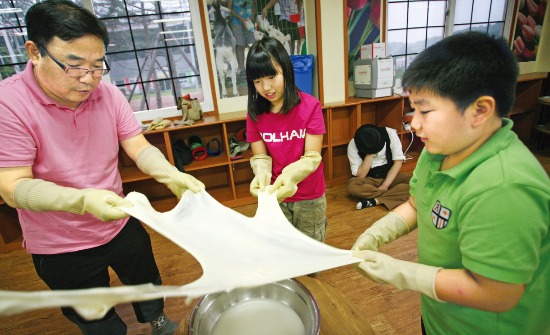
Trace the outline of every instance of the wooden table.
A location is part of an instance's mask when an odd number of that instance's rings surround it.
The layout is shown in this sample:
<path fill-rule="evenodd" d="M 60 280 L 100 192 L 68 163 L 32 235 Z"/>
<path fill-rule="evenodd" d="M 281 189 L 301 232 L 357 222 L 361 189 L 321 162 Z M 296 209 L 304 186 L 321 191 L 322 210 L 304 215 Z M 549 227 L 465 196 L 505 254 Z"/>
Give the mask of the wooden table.
<path fill-rule="evenodd" d="M 316 279 L 305 276 L 296 279 L 311 292 L 317 302 L 320 312 L 320 335 L 374 335 L 374 331 L 366 319 L 352 303 L 350 300 L 334 288 Z M 183 335 L 187 335 L 187 323 L 189 316 L 183 319 L 175 334 Z"/>

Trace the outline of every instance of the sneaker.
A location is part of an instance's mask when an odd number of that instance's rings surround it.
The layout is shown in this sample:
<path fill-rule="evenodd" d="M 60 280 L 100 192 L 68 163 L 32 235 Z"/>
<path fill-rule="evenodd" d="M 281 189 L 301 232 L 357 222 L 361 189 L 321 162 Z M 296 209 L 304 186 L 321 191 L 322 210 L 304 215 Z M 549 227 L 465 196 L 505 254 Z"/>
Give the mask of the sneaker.
<path fill-rule="evenodd" d="M 230 158 L 232 160 L 243 158 L 242 154 L 242 150 L 237 139 L 235 137 L 231 137 L 229 140 Z"/>
<path fill-rule="evenodd" d="M 360 202 L 357 203 L 356 208 L 358 210 L 365 208 L 376 206 L 376 200 L 373 198 L 360 198 Z"/>
<path fill-rule="evenodd" d="M 154 335 L 173 335 L 177 329 L 179 325 L 179 324 L 175 322 L 168 319 L 164 313 L 162 313 L 157 320 L 150 322 L 151 326 L 151 334 Z"/>

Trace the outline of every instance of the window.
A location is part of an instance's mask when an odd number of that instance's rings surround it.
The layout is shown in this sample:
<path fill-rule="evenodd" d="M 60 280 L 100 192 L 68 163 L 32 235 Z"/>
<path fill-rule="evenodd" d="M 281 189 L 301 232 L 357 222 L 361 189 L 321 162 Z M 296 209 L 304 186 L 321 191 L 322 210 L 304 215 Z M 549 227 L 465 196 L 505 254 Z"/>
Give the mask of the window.
<path fill-rule="evenodd" d="M 510 30 L 510 23 L 512 19 L 512 8 L 515 1 L 502 0 L 388 0 L 387 7 L 387 29 L 386 39 L 388 54 L 394 56 L 396 62 L 397 78 L 418 53 L 447 36 L 463 31 L 482 31 L 495 36 L 502 36 L 506 38 Z"/>
<path fill-rule="evenodd" d="M 124 93 L 139 119 L 151 119 L 155 116 L 164 116 L 177 115 L 176 104 L 178 96 L 189 93 L 203 102 L 203 109 L 212 110 L 213 106 L 210 88 L 198 1 L 194 0 L 127 0 L 122 2 L 114 0 L 83 0 L 83 2 L 73 1 L 93 11 L 105 24 L 110 34 L 110 44 L 107 49 L 107 58 L 112 72 L 104 79 L 112 82 Z M 5 78 L 23 70 L 28 59 L 24 47 L 26 39 L 24 21 L 24 15 L 34 1 L 16 0 L 9 2 L 2 0 L 0 12 L 0 57 L 0 77 Z"/>

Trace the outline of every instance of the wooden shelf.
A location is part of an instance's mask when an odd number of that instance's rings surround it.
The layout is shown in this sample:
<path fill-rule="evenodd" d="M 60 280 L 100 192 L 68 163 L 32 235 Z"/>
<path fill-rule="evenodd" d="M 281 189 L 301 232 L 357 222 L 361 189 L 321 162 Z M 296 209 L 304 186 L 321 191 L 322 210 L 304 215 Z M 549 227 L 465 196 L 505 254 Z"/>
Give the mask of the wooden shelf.
<path fill-rule="evenodd" d="M 223 153 L 218 156 L 211 157 L 211 156 L 199 161 L 195 160 L 189 164 L 184 166 L 185 171 L 187 172 L 214 167 L 227 165 L 228 163 L 226 152 L 221 152 Z"/>
<path fill-rule="evenodd" d="M 121 174 L 122 182 L 123 183 L 133 182 L 142 180 L 151 179 L 151 177 L 145 174 L 138 169 L 137 166 L 127 166 L 129 167 L 125 167 L 119 168 L 120 174 Z"/>
<path fill-rule="evenodd" d="M 230 207 L 241 206 L 255 203 L 258 200 L 249 194 L 249 184 L 254 177 L 249 162 L 252 155 L 250 150 L 243 151 L 242 158 L 231 160 L 229 156 L 228 139 L 236 135 L 246 124 L 246 111 L 220 114 L 206 113 L 204 119 L 196 122 L 191 126 L 175 126 L 153 131 L 143 131 L 146 138 L 163 152 L 171 163 L 175 164 L 171 146 L 177 138 L 187 142 L 190 135 L 199 136 L 205 144 L 213 138 L 219 139 L 222 147 L 220 156 L 208 157 L 202 161 L 194 161 L 184 167 L 185 171 L 205 183 L 208 192 L 219 202 Z M 369 123 L 397 129 L 404 151 L 411 142 L 410 132 L 404 130 L 402 125 L 403 115 L 410 111 L 410 105 L 407 96 L 393 96 L 375 99 L 353 98 L 346 101 L 327 104 L 322 107 L 327 132 L 323 139 L 322 154 L 327 188 L 346 183 L 351 176 L 351 172 L 347 152 L 347 146 L 359 126 Z M 535 73 L 520 76 L 516 88 L 516 100 L 512 111 L 508 116 L 514 120 L 514 130 L 523 141 L 529 139 L 533 128 L 537 99 L 540 94 L 542 82 L 547 77 L 547 73 Z M 172 209 L 178 201 L 166 187 L 140 171 L 121 149 L 119 166 L 125 192 L 138 191 L 145 194 L 157 210 L 166 211 Z M 0 232 L 0 244 L 13 240 L 21 240 L 15 210 L 0 205 L 0 214 L 13 221 L 8 229 L 4 223 L 7 219 L 0 217 L 4 227 Z M 423 148 L 421 141 L 413 140 L 413 144 L 407 153 L 414 158 L 405 162 L 403 171 L 413 171 L 419 153 Z"/>

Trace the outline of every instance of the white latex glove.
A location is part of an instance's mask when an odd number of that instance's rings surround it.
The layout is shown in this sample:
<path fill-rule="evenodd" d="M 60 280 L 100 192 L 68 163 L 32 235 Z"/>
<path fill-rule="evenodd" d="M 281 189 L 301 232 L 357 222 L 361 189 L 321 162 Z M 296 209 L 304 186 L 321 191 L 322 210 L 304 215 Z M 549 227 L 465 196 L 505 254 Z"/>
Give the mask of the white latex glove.
<path fill-rule="evenodd" d="M 322 158 L 319 152 L 313 151 L 308 151 L 297 161 L 285 167 L 275 181 L 270 189 L 270 193 L 277 192 L 277 200 L 281 202 L 295 194 L 298 188 L 296 185 L 317 169 L 320 164 Z"/>
<path fill-rule="evenodd" d="M 169 163 L 159 149 L 154 146 L 150 146 L 143 149 L 138 155 L 136 161 L 137 167 L 143 172 L 151 176 L 159 182 L 164 184 L 179 198 L 181 198 L 182 194 L 188 189 L 194 192 L 198 192 L 206 187 L 204 184 L 192 176 L 188 174 L 180 172 L 177 168 Z"/>
<path fill-rule="evenodd" d="M 367 250 L 353 252 L 353 256 L 365 260 L 355 266 L 362 275 L 378 283 L 394 285 L 396 288 L 410 290 L 418 292 L 440 302 L 444 302 L 437 298 L 435 290 L 435 279 L 437 272 L 442 268 L 399 260 L 384 254 L 375 251 Z"/>
<path fill-rule="evenodd" d="M 265 191 L 266 186 L 271 185 L 272 170 L 272 158 L 265 154 L 256 154 L 250 159 L 250 163 L 253 170 L 255 176 L 252 181 L 250 185 L 250 192 L 253 196 L 258 197 L 258 191 Z"/>
<path fill-rule="evenodd" d="M 380 247 L 387 243 L 392 241 L 410 232 L 409 227 L 401 215 L 394 212 L 391 212 L 386 215 L 377 221 L 362 234 L 358 238 L 352 248 L 352 250 L 372 250 L 376 251 Z"/>
<path fill-rule="evenodd" d="M 77 214 L 83 214 L 90 213 L 102 221 L 109 221 L 116 220 L 130 216 L 117 208 L 117 206 L 132 207 L 132 203 L 122 198 L 112 191 L 106 190 L 87 189 L 81 190 L 73 188 L 60 186 L 56 184 L 39 179 L 28 179 L 19 183 L 14 190 L 14 198 L 16 205 L 20 208 L 38 212 L 51 211 L 62 211 Z"/>

